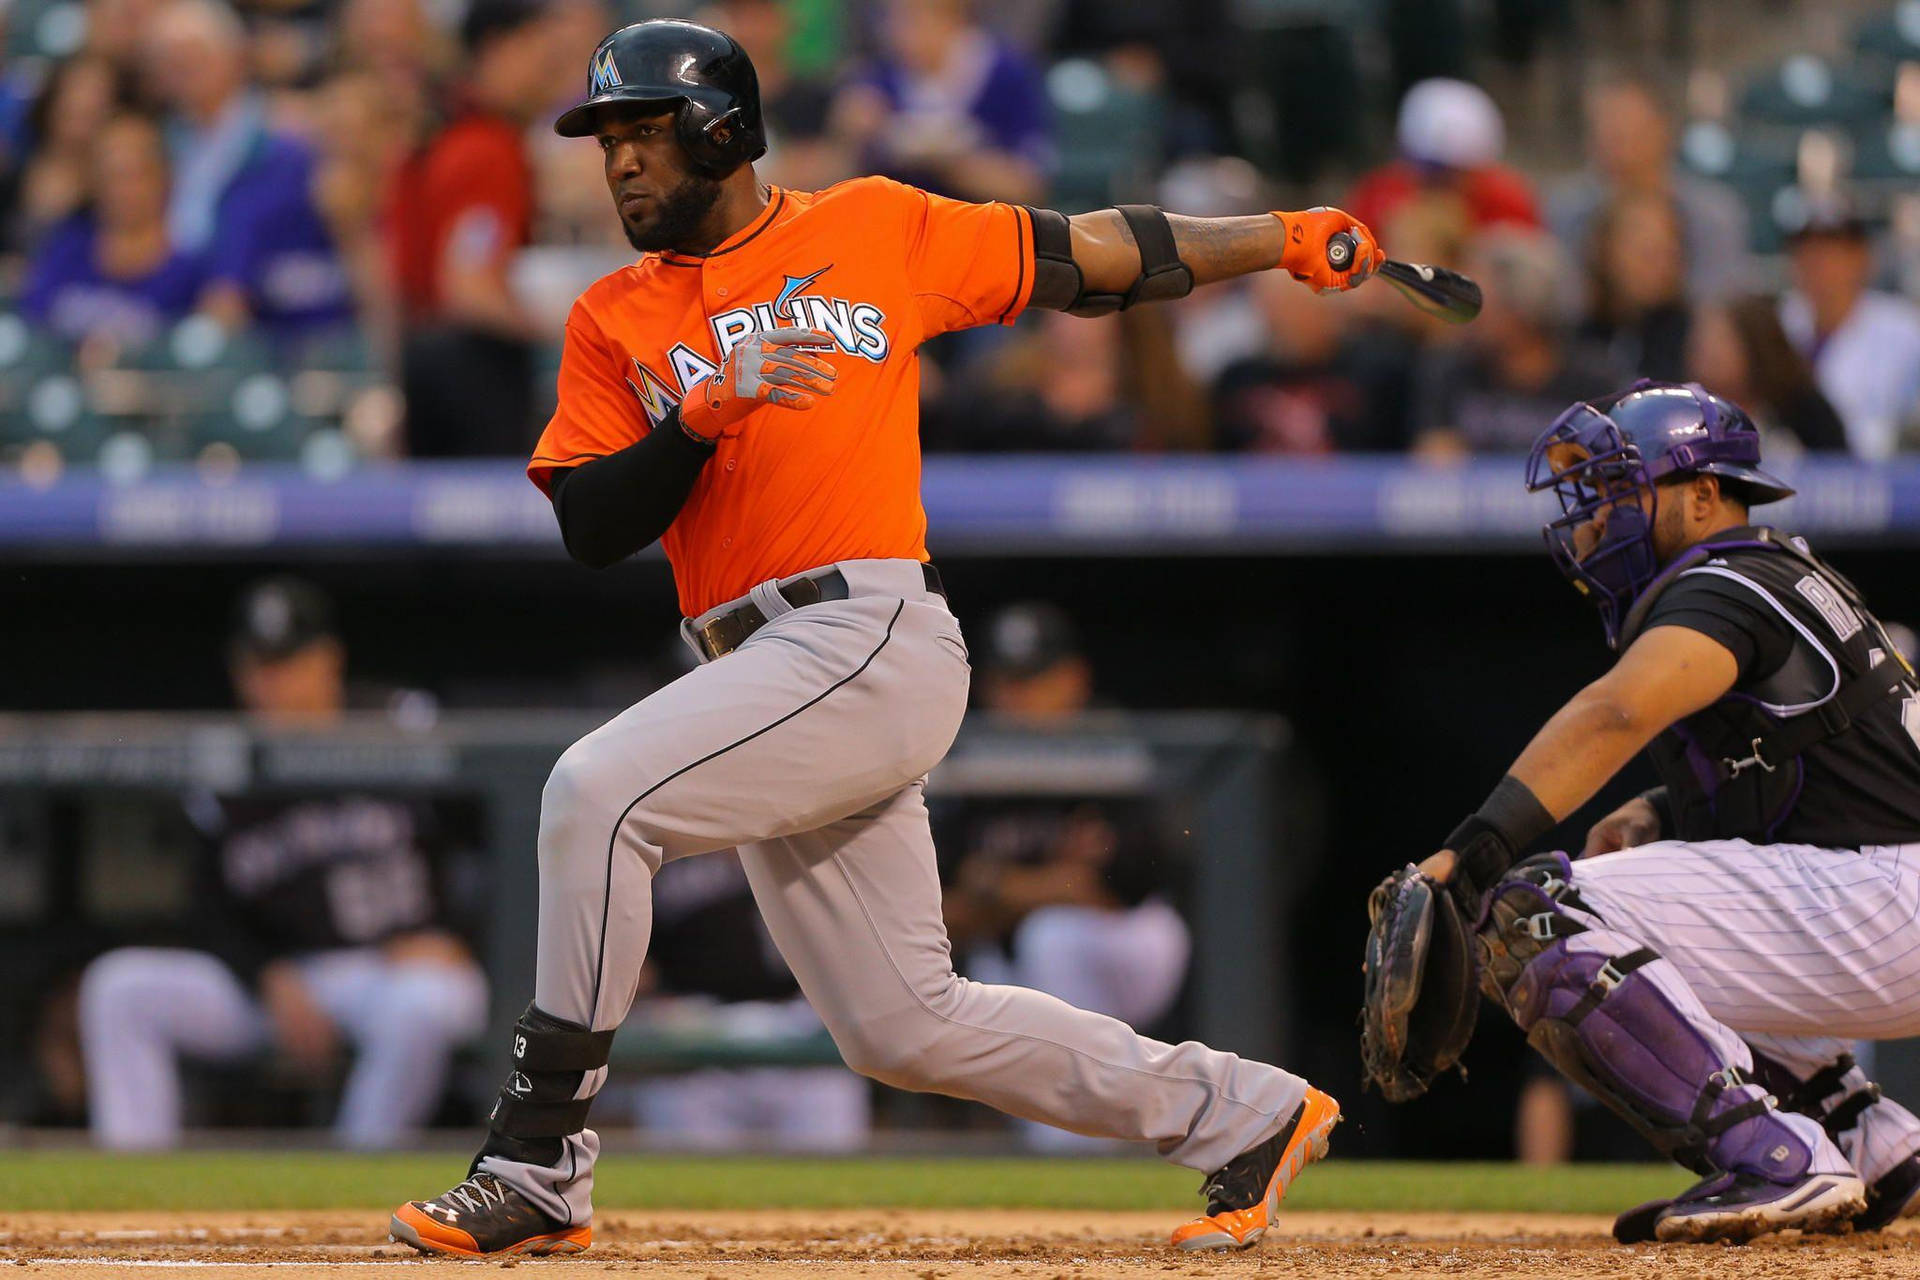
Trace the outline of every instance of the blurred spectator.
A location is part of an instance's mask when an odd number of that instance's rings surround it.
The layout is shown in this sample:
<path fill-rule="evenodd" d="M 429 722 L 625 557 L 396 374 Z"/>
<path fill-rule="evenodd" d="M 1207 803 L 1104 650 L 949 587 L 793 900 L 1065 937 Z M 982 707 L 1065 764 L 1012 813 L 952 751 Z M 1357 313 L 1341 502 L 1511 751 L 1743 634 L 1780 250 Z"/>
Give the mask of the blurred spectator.
<path fill-rule="evenodd" d="M 1179 871 L 1150 803 L 1143 800 L 1079 800 L 1050 798 L 942 805 L 937 833 L 948 888 L 944 902 L 949 935 L 963 957 L 963 971 L 975 980 L 1021 984 L 1146 1029 L 1170 1014 L 1185 978 L 1191 947 L 1188 925 L 1171 903 Z M 1042 731 L 1065 727 L 1093 704 L 1093 673 L 1065 614 L 1050 604 L 1030 603 L 1009 606 L 988 622 L 977 687 L 982 705 L 1011 723 Z M 1044 1147 L 1074 1146 L 1075 1138 L 1044 1126 L 1025 1124 L 1029 1140 Z"/>
<path fill-rule="evenodd" d="M 105 59 L 115 65 L 123 76 L 136 77 L 145 75 L 155 33 L 155 20 L 173 0 L 86 0 L 85 21 L 85 52 Z"/>
<path fill-rule="evenodd" d="M 1469 251 L 1465 269 L 1483 284 L 1486 306 L 1458 343 L 1429 350 L 1418 373 L 1414 401 L 1416 450 L 1429 457 L 1454 457 L 1466 452 L 1523 452 L 1570 401 L 1601 395 L 1623 380 L 1620 372 L 1590 348 L 1571 340 L 1578 309 L 1578 291 L 1569 262 L 1555 241 L 1544 232 L 1505 228 L 1479 238 Z"/>
<path fill-rule="evenodd" d="M 486 1026 L 488 984 L 464 943 L 446 929 L 434 881 L 432 813 L 424 802 L 369 794 L 324 795 L 251 792 L 238 798 L 193 797 L 188 810 L 207 840 L 191 948 L 127 947 L 107 953 L 88 966 L 80 987 L 80 1024 L 95 1141 L 110 1147 L 159 1147 L 179 1141 L 183 1110 L 180 1058 L 235 1061 L 274 1052 L 291 1071 L 318 1077 L 334 1062 L 343 1036 L 358 1049 L 334 1126 L 340 1141 L 359 1147 L 391 1146 L 409 1141 L 437 1108 L 450 1054 Z M 230 653 L 233 684 L 243 709 L 270 724 L 293 728 L 331 723 L 346 706 L 345 655 L 324 596 L 298 581 L 273 578 L 243 597 Z"/>
<path fill-rule="evenodd" d="M 411 151 L 421 139 L 431 110 L 431 96 L 456 60 L 452 39 L 429 19 L 424 0 L 343 0 L 335 21 L 334 67 L 339 71 L 365 73 L 376 86 L 389 138 L 405 150 Z"/>
<path fill-rule="evenodd" d="M 385 203 L 403 325 L 402 378 L 410 449 L 418 456 L 517 454 L 530 446 L 534 434 L 533 341 L 542 335 L 510 281 L 515 259 L 530 240 L 535 193 L 523 133 L 549 109 L 556 84 L 575 82 L 579 58 L 560 45 L 550 14 L 537 0 L 475 0 L 462 25 L 466 76 L 454 89 L 449 120 L 398 170 Z"/>
<path fill-rule="evenodd" d="M 187 314 L 201 295 L 207 276 L 202 259 L 181 251 L 170 238 L 166 216 L 169 176 L 166 151 L 157 125 L 142 116 L 124 114 L 111 118 L 90 141 L 88 190 L 94 196 L 86 210 L 69 217 L 45 235 L 30 260 L 20 308 L 26 318 L 69 340 L 88 343 L 87 361 L 108 357 L 115 348 L 151 341 L 165 325 Z"/>
<path fill-rule="evenodd" d="M 1703 299 L 1720 299 L 1751 285 L 1747 212 L 1735 192 L 1723 184 L 1684 172 L 1676 166 L 1673 121 L 1654 82 L 1636 75 L 1614 71 L 1600 78 L 1584 95 L 1589 168 L 1550 190 L 1546 203 L 1548 226 L 1567 245 L 1589 244 L 1594 222 L 1611 202 L 1634 196 L 1660 197 L 1671 201 L 1680 218 L 1684 251 L 1682 265 L 1690 295 Z"/>
<path fill-rule="evenodd" d="M 1535 197 L 1525 177 L 1499 163 L 1505 147 L 1505 125 L 1497 106 L 1481 87 L 1459 80 L 1436 78 L 1416 83 L 1400 102 L 1396 132 L 1398 159 L 1361 177 L 1343 207 L 1376 231 L 1391 255 L 1405 256 L 1395 225 L 1403 219 L 1456 225 L 1462 236 L 1496 224 L 1538 225 Z"/>
<path fill-rule="evenodd" d="M 766 1048 L 771 1042 L 816 1040 L 826 1034 L 766 932 L 737 853 L 727 850 L 666 864 L 653 879 L 653 920 L 641 1000 L 626 1024 L 631 1030 Z M 843 1152 L 864 1146 L 871 1124 L 871 1091 L 867 1081 L 840 1065 L 701 1069 L 647 1078 L 633 1088 L 637 1117 L 651 1143 L 701 1149 L 734 1149 L 768 1141 L 782 1149 Z"/>
<path fill-rule="evenodd" d="M 1218 447 L 1263 452 L 1310 454 L 1358 451 L 1400 451 L 1407 446 L 1413 352 L 1412 341 L 1398 331 L 1370 323 L 1345 295 L 1316 296 L 1279 271 L 1255 277 L 1251 287 L 1263 310 L 1269 345 L 1263 353 L 1228 365 L 1213 387 Z"/>
<path fill-rule="evenodd" d="M 1920 308 L 1898 296 L 1868 289 L 1875 265 L 1867 224 L 1849 199 L 1838 194 L 1807 199 L 1803 218 L 1790 230 L 1789 249 L 1794 287 L 1780 302 L 1780 321 L 1792 344 L 1812 362 L 1820 388 L 1843 421 L 1850 451 L 1861 458 L 1884 459 L 1897 452 L 1920 411 Z"/>
<path fill-rule="evenodd" d="M 335 74 L 316 95 L 318 157 L 311 190 L 313 201 L 325 223 L 355 301 L 355 309 L 376 350 L 391 354 L 397 343 L 397 302 L 380 224 L 381 202 L 387 185 L 410 143 L 409 131 L 396 117 L 376 72 L 363 70 Z"/>
<path fill-rule="evenodd" d="M 1698 308 L 1688 333 L 1686 375 L 1739 404 L 1753 417 L 1767 441 L 1768 457 L 1779 451 L 1779 433 L 1786 433 L 1802 448 L 1815 451 L 1846 451 L 1846 428 L 1816 382 L 1811 364 L 1791 344 L 1781 326 L 1776 299 L 1756 294 Z"/>
<path fill-rule="evenodd" d="M 353 298 L 348 279 L 312 195 L 316 157 L 304 142 L 269 127 L 265 101 L 249 84 L 245 32 L 234 12 L 213 0 L 172 0 L 154 19 L 148 73 L 157 96 L 168 108 L 167 133 L 175 171 L 167 219 L 174 241 L 186 252 L 205 255 L 212 282 L 205 309 L 232 328 L 253 321 L 277 340 L 290 340 L 352 322 Z"/>
<path fill-rule="evenodd" d="M 769 137 L 768 155 L 756 164 L 756 172 L 766 181 L 797 190 L 819 190 L 852 176 L 854 166 L 845 146 L 829 129 L 834 95 L 830 86 L 793 69 L 787 55 L 791 24 L 788 5 L 780 0 L 719 0 L 702 11 L 697 20 L 727 32 L 745 48 L 754 65 L 762 97 L 762 111 Z"/>
<path fill-rule="evenodd" d="M 1591 223 L 1587 252 L 1589 313 L 1579 337 L 1605 346 L 1611 363 L 1636 376 L 1672 381 L 1683 378 L 1685 346 L 1690 316 L 1684 293 L 1683 231 L 1679 209 L 1664 193 L 1634 192 L 1614 198 Z"/>
<path fill-rule="evenodd" d="M 83 54 L 57 64 L 47 76 L 27 118 L 29 146 L 20 174 L 14 212 L 5 231 L 8 246 L 30 249 L 43 232 L 78 211 L 88 201 L 92 187 L 93 151 L 109 118 L 130 106 L 131 96 L 127 79 L 107 59 Z"/>
<path fill-rule="evenodd" d="M 1147 449 L 1205 449 L 1208 424 L 1204 397 L 1180 367 L 1167 314 L 1152 308 L 1136 308 L 1096 319 L 1046 312 L 967 374 L 959 376 L 923 420 L 922 434 L 928 448 L 955 451 L 1061 451 Z"/>
<path fill-rule="evenodd" d="M 881 25 L 882 55 L 842 92 L 835 106 L 835 127 L 861 150 L 859 168 L 959 198 L 1034 203 L 1042 201 L 1051 157 L 1045 92 L 1041 73 L 1023 54 L 975 22 L 970 0 L 884 0 Z"/>

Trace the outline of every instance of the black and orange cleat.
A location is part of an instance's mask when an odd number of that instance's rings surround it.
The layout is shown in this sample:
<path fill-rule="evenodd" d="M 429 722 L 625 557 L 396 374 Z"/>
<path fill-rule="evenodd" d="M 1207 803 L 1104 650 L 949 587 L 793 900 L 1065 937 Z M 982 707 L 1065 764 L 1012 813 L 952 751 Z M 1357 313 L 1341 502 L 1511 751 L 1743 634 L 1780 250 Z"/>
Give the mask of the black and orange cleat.
<path fill-rule="evenodd" d="M 390 1237 L 423 1253 L 469 1258 L 573 1254 L 587 1250 L 592 1239 L 590 1226 L 566 1226 L 548 1217 L 521 1194 L 489 1173 L 477 1173 L 435 1199 L 410 1202 L 397 1208 L 390 1220 Z"/>
<path fill-rule="evenodd" d="M 1278 1133 L 1209 1176 L 1202 1190 L 1207 1199 L 1207 1214 L 1179 1227 L 1172 1235 L 1172 1244 L 1184 1251 L 1244 1249 L 1256 1244 L 1265 1235 L 1289 1186 L 1307 1165 L 1327 1155 L 1330 1133 L 1341 1117 L 1339 1105 L 1331 1096 L 1309 1087 L 1299 1110 Z"/>

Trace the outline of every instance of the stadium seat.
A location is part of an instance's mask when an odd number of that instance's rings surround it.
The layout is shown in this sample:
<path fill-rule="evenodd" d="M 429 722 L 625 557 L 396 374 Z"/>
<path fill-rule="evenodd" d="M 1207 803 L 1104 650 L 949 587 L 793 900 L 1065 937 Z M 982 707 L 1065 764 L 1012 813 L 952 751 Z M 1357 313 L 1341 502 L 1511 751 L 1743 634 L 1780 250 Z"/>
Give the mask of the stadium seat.
<path fill-rule="evenodd" d="M 125 351 L 116 363 L 121 367 L 162 373 L 219 374 L 239 375 L 270 369 L 273 363 L 271 348 L 260 335 L 246 331 L 230 332 L 217 322 L 205 316 L 189 316 L 149 342 Z"/>
<path fill-rule="evenodd" d="M 19 59 L 42 59 L 55 60 L 66 57 L 77 51 L 86 38 L 86 5 L 79 0 L 15 0 L 6 10 L 4 26 L 5 38 L 4 53 L 9 62 Z"/>
<path fill-rule="evenodd" d="M 0 459 L 11 462 L 25 446 L 41 440 L 53 446 L 67 464 L 92 462 L 102 442 L 112 433 L 112 423 L 91 408 L 82 381 L 76 374 L 65 370 L 48 370 L 27 384 L 14 409 L 0 415 Z"/>
<path fill-rule="evenodd" d="M 301 445 L 315 425 L 311 420 L 295 412 L 288 382 L 276 373 L 259 370 L 232 381 L 223 399 L 205 405 L 187 414 L 189 441 L 197 455 L 211 446 L 229 446 L 244 460 L 294 460 L 300 456 Z"/>
<path fill-rule="evenodd" d="M 1681 163 L 1692 172 L 1722 181 L 1737 192 L 1749 209 L 1751 249 L 1763 253 L 1776 252 L 1780 242 L 1772 206 L 1777 193 L 1796 181 L 1797 137 L 1791 131 L 1751 129 L 1735 132 L 1716 120 L 1695 120 L 1682 130 L 1679 152 Z"/>
<path fill-rule="evenodd" d="M 1052 202 L 1064 212 L 1075 213 L 1149 196 L 1162 151 L 1161 121 L 1163 104 L 1158 96 L 1117 82 L 1099 63 L 1084 59 L 1066 59 L 1050 69 L 1045 80 L 1053 114 L 1058 162 L 1052 184 Z"/>
<path fill-rule="evenodd" d="M 1861 182 L 1911 184 L 1920 178 L 1920 123 L 1895 122 L 1882 129 L 1873 131 L 1861 138 L 1856 148 L 1852 175 Z"/>
<path fill-rule="evenodd" d="M 31 437 L 34 433 L 26 418 L 30 389 L 46 376 L 69 369 L 71 362 L 71 352 L 67 345 L 45 332 L 29 326 L 17 314 L 0 312 L 0 440 Z"/>
<path fill-rule="evenodd" d="M 1857 64 L 1837 66 L 1813 55 L 1804 53 L 1791 56 L 1755 75 L 1741 95 L 1740 114 L 1755 123 L 1800 127 L 1829 124 L 1855 130 L 1865 129 L 1885 117 L 1892 107 L 1891 79 L 1883 73 Z"/>
<path fill-rule="evenodd" d="M 1903 0 L 1880 14 L 1870 16 L 1861 22 L 1855 31 L 1854 46 L 1863 55 L 1893 62 L 1920 60 L 1920 0 Z"/>

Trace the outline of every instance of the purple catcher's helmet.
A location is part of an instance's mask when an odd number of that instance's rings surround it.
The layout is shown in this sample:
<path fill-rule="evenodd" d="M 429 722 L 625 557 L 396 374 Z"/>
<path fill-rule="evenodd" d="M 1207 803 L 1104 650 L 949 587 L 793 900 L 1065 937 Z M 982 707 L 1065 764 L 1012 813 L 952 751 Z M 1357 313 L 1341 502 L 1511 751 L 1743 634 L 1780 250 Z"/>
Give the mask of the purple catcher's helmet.
<path fill-rule="evenodd" d="M 1756 427 L 1741 408 L 1695 383 L 1676 384 L 1642 379 L 1621 393 L 1572 405 L 1536 440 L 1528 460 L 1528 490 L 1553 489 L 1564 514 L 1542 530 L 1557 568 L 1599 607 L 1610 647 L 1618 647 L 1621 625 L 1633 603 L 1660 571 L 1652 540 L 1656 512 L 1642 508 L 1637 494 L 1644 488 L 1657 495 L 1657 483 L 1671 477 L 1711 474 L 1739 482 L 1750 505 L 1782 499 L 1795 492 L 1786 483 L 1759 469 L 1760 441 Z M 1575 533 L 1606 509 L 1605 533 L 1583 556 L 1575 555 Z"/>

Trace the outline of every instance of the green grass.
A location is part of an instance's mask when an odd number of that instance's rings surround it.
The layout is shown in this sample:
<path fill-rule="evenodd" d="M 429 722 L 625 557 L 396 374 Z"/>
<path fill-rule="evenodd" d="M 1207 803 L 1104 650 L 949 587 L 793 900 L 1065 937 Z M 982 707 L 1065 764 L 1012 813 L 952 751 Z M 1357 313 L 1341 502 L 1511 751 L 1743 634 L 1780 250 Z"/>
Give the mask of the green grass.
<path fill-rule="evenodd" d="M 1147 1159 L 808 1159 L 614 1155 L 596 1167 L 595 1202 L 602 1209 L 973 1207 L 1184 1210 L 1196 1202 L 1197 1175 Z M 438 1193 L 463 1175 L 466 1157 L 456 1155 L 209 1152 L 131 1156 L 79 1151 L 15 1150 L 0 1165 L 0 1210 L 386 1209 L 402 1200 Z M 1678 1189 L 1689 1181 L 1683 1172 L 1658 1165 L 1574 1166 L 1549 1173 L 1510 1165 L 1335 1162 L 1310 1170 L 1288 1199 L 1300 1209 L 1583 1212 L 1607 1213 Z"/>

